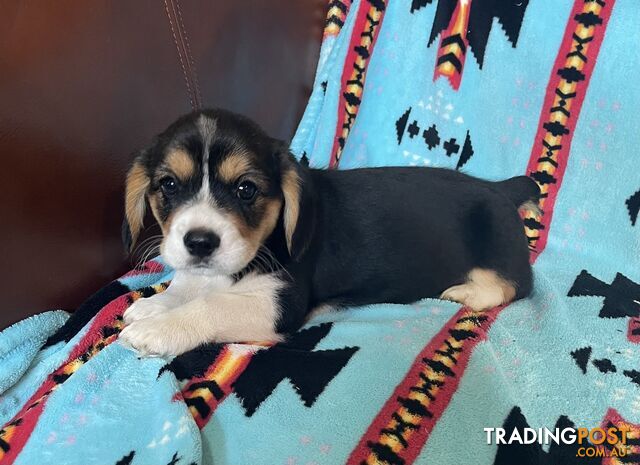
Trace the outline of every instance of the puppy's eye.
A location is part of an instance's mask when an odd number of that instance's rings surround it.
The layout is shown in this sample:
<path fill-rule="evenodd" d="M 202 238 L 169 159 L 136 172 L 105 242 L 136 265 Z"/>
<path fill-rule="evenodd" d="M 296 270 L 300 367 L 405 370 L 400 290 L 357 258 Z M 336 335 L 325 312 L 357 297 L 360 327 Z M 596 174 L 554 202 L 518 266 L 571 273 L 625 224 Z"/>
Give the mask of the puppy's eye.
<path fill-rule="evenodd" d="M 237 195 L 241 200 L 245 202 L 249 202 L 253 200 L 258 192 L 257 187 L 253 182 L 244 180 L 240 183 L 237 188 Z"/>
<path fill-rule="evenodd" d="M 165 195 L 168 196 L 174 195 L 178 190 L 178 186 L 179 188 L 177 181 L 172 177 L 168 176 L 163 178 L 159 182 L 160 188 Z"/>

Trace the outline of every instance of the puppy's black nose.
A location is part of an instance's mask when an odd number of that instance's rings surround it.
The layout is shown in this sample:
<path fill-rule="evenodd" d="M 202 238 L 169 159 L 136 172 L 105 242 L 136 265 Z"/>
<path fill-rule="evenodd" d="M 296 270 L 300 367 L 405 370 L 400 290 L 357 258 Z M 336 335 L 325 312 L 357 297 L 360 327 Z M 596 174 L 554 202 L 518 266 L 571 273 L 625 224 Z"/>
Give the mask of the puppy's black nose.
<path fill-rule="evenodd" d="M 188 232 L 184 237 L 184 243 L 186 248 L 191 255 L 201 258 L 207 257 L 220 245 L 220 237 L 211 231 L 202 229 L 196 229 Z"/>

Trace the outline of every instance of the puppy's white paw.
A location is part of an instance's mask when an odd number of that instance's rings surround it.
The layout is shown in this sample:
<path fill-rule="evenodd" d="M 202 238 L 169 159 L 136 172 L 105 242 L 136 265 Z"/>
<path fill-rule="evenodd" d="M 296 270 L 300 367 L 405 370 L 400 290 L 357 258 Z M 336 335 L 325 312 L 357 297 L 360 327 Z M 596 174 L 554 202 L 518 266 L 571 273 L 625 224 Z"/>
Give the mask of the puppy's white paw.
<path fill-rule="evenodd" d="M 464 304 L 467 299 L 471 296 L 471 287 L 467 284 L 453 286 L 447 289 L 440 295 L 440 299 L 442 299 L 459 303 Z"/>
<path fill-rule="evenodd" d="M 453 286 L 444 291 L 440 297 L 442 299 L 457 302 L 475 311 L 481 311 L 490 309 L 503 303 L 503 295 L 499 287 L 483 287 L 472 282 L 460 285 Z"/>
<path fill-rule="evenodd" d="M 172 356 L 181 354 L 196 347 L 202 343 L 197 337 L 195 329 L 190 324 L 186 324 L 183 318 L 178 314 L 179 310 L 175 310 L 159 314 L 134 321 L 122 330 L 119 337 L 124 343 L 138 350 L 143 355 L 154 356 Z"/>
<path fill-rule="evenodd" d="M 516 292 L 515 284 L 503 278 L 496 271 L 489 269 L 475 268 L 471 270 L 468 276 L 467 282 L 448 288 L 442 294 L 440 298 L 458 302 L 476 311 L 486 310 L 510 302 L 515 298 Z"/>
<path fill-rule="evenodd" d="M 125 324 L 129 324 L 139 320 L 164 313 L 168 311 L 168 307 L 153 296 L 148 298 L 141 298 L 134 302 L 123 314 L 123 319 Z"/>

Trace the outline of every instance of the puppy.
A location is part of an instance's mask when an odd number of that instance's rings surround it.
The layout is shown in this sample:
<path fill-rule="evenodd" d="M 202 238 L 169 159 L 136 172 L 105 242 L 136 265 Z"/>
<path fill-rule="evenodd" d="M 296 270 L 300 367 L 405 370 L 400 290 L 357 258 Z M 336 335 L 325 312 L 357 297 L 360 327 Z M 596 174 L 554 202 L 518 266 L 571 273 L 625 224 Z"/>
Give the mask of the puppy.
<path fill-rule="evenodd" d="M 340 306 L 385 303 L 410 303 L 426 297 L 442 297 L 481 311 L 528 295 L 532 287 L 532 272 L 529 262 L 528 246 L 518 208 L 539 198 L 538 185 L 525 175 L 494 183 L 446 169 L 391 167 L 332 171 L 312 169 L 294 159 L 285 143 L 271 138 L 249 119 L 220 109 L 194 112 L 177 120 L 137 156 L 127 176 L 124 235 L 130 249 L 142 230 L 147 203 L 162 230 L 161 256 L 175 271 L 175 277 L 164 293 L 136 301 L 123 315 L 126 326 L 119 337 L 145 354 L 176 355 L 208 342 L 279 341 L 302 325 L 310 310 L 322 305 Z"/>

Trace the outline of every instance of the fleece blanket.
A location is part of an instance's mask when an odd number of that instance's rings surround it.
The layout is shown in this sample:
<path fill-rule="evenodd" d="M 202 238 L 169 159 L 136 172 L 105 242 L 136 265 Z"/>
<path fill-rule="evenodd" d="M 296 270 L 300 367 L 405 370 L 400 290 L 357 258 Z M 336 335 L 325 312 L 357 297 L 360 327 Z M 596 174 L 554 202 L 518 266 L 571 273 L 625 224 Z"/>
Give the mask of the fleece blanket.
<path fill-rule="evenodd" d="M 0 333 L 0 464 L 144 464 L 317 465 L 355 464 L 520 465 L 572 463 L 640 463 L 640 181 L 636 154 L 640 146 L 638 29 L 640 8 L 636 0 L 331 0 L 316 78 L 309 104 L 291 147 L 314 165 L 335 169 L 379 165 L 444 166 L 493 180 L 526 173 L 541 185 L 541 214 L 523 218 L 535 272 L 535 291 L 531 297 L 481 314 L 434 298 L 408 305 L 379 305 L 318 315 L 284 344 L 254 346 L 212 344 L 170 360 L 143 357 L 118 342 L 122 312 L 136 299 L 164 291 L 173 272 L 157 258 L 102 288 L 71 315 L 47 311 Z M 499 441 L 490 428 L 503 429 L 506 439 L 530 429 L 612 428 L 614 440 L 600 444 L 598 433 L 582 441 Z"/>

